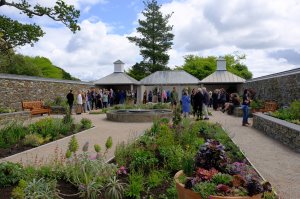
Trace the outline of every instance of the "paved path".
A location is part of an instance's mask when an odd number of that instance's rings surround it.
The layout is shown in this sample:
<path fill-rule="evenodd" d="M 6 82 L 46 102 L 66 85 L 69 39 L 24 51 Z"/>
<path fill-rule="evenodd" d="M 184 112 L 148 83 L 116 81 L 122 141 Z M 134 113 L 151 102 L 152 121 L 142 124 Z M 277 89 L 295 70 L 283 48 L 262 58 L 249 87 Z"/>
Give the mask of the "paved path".
<path fill-rule="evenodd" d="M 267 136 L 251 127 L 243 127 L 241 124 L 241 118 L 230 116 L 221 112 L 212 111 L 213 116 L 210 117 L 210 121 L 220 123 L 227 131 L 232 139 L 237 143 L 245 154 L 266 180 L 270 181 L 275 188 L 280 197 L 286 199 L 300 199 L 300 154 L 295 152 L 273 139 Z M 76 136 L 79 142 L 81 149 L 85 142 L 89 140 L 91 154 L 93 151 L 93 146 L 95 143 L 100 144 L 103 150 L 105 147 L 105 142 L 108 136 L 112 136 L 114 147 L 119 142 L 128 140 L 142 133 L 151 126 L 151 123 L 120 123 L 107 121 L 105 115 L 94 115 L 84 114 L 79 116 L 75 115 L 75 120 L 78 121 L 84 117 L 91 119 L 95 127 L 84 132 L 78 133 Z M 10 161 L 17 162 L 22 159 L 22 163 L 31 163 L 41 159 L 50 161 L 57 148 L 59 154 L 60 153 L 64 155 L 70 138 L 68 137 L 19 154 L 17 154 L 1 160 L 0 161 Z M 107 154 L 107 159 L 113 156 L 113 149 Z"/>
<path fill-rule="evenodd" d="M 219 111 L 212 111 L 213 116 L 211 116 L 210 121 L 217 122 L 222 125 L 236 144 L 240 147 L 247 157 L 267 181 L 269 181 L 275 188 L 280 197 L 286 199 L 300 199 L 300 154 L 293 151 L 284 145 L 260 132 L 252 127 L 246 127 L 242 126 L 242 118 L 239 118 L 225 114 Z M 250 121 L 252 123 L 251 118 Z"/>

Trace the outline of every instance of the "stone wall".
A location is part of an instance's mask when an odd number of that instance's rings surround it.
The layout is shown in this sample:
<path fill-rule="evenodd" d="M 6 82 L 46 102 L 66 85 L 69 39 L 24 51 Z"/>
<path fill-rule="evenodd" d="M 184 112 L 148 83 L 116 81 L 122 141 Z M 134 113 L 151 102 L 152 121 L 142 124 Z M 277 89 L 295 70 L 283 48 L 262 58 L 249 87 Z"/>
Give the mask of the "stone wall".
<path fill-rule="evenodd" d="M 65 99 L 68 92 L 72 88 L 74 95 L 79 90 L 86 90 L 94 86 L 93 84 L 85 82 L 76 81 L 60 80 L 45 78 L 34 77 L 24 76 L 5 74 L 0 74 L 0 107 L 9 107 L 18 110 L 22 110 L 21 101 L 31 101 L 35 100 L 52 101 L 59 96 Z"/>
<path fill-rule="evenodd" d="M 253 127 L 259 130 L 269 136 L 279 141 L 294 150 L 300 153 L 300 125 L 298 125 L 291 123 L 260 113 L 257 113 L 253 114 Z"/>
<path fill-rule="evenodd" d="M 22 122 L 29 119 L 30 117 L 30 112 L 28 111 L 19 111 L 21 112 L 5 113 L 0 114 L 0 126 L 3 125 L 4 125 L 12 121 L 15 121 Z"/>
<path fill-rule="evenodd" d="M 284 106 L 288 105 L 295 100 L 300 100 L 300 68 L 287 71 L 270 75 L 252 79 L 247 81 L 243 86 L 243 88 L 253 88 L 256 92 L 256 98 L 264 100 L 269 100 L 276 101 L 280 106 Z"/>

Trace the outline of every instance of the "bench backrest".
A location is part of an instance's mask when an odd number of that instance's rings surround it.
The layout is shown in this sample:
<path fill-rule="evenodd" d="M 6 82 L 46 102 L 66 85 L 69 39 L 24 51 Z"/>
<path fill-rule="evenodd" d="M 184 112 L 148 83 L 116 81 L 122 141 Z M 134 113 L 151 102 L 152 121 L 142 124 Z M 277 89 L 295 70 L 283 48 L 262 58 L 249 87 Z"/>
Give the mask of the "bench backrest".
<path fill-rule="evenodd" d="M 26 109 L 31 109 L 29 110 L 34 109 L 39 109 L 43 107 L 43 102 L 41 101 L 22 101 L 22 106 L 23 110 Z"/>

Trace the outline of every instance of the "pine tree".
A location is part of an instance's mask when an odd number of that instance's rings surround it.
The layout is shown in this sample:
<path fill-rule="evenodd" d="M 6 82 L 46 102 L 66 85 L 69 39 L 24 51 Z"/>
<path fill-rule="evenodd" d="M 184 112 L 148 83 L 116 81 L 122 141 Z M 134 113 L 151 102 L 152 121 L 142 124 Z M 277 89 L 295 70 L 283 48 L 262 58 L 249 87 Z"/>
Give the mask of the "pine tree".
<path fill-rule="evenodd" d="M 145 9 L 142 13 L 145 19 L 139 19 L 139 26 L 136 31 L 142 36 L 138 37 L 136 36 L 132 37 L 128 37 L 129 41 L 135 43 L 140 49 L 140 53 L 143 57 L 143 61 L 138 65 L 142 66 L 143 70 L 138 72 L 141 75 L 137 75 L 144 77 L 150 73 L 163 70 L 168 70 L 169 68 L 167 66 L 169 60 L 169 56 L 167 52 L 171 47 L 173 43 L 172 41 L 174 36 L 171 32 L 173 28 L 173 26 L 168 25 L 168 21 L 172 14 L 163 15 L 160 10 L 161 6 L 157 2 L 156 0 L 151 0 L 149 1 L 144 1 Z M 129 75 L 135 73 L 133 68 L 129 71 Z"/>

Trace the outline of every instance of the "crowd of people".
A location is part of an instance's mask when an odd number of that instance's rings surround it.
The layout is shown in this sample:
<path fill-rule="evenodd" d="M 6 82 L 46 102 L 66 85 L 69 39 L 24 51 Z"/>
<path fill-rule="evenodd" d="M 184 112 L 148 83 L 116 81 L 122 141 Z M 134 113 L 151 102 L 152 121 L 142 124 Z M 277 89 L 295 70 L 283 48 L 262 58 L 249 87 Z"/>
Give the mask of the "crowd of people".
<path fill-rule="evenodd" d="M 212 91 L 208 91 L 205 87 L 194 88 L 190 93 L 187 88 L 182 90 L 182 96 L 180 100 L 175 86 L 172 91 L 164 91 L 166 90 L 159 91 L 155 90 L 155 95 L 157 98 L 157 102 L 162 103 L 170 103 L 174 111 L 180 103 L 182 115 L 187 118 L 191 114 L 198 120 L 209 120 L 208 107 L 212 107 L 216 111 L 220 110 L 229 114 L 233 114 L 234 108 L 242 105 L 243 117 L 242 125 L 245 126 L 249 125 L 248 119 L 250 102 L 251 90 L 245 89 L 242 98 L 242 103 L 238 93 L 227 93 L 223 88 Z M 75 111 L 77 115 L 92 110 L 106 108 L 115 104 L 124 104 L 127 98 L 133 100 L 135 104 L 137 100 L 137 92 L 131 91 L 117 90 L 115 93 L 113 89 L 93 89 L 85 91 L 78 91 L 76 95 L 76 104 Z M 143 94 L 143 103 L 153 102 L 154 91 L 149 91 L 145 90 Z M 71 89 L 67 96 L 67 100 L 72 114 L 73 106 L 75 100 L 74 95 Z"/>
<path fill-rule="evenodd" d="M 127 99 L 130 99 L 135 101 L 136 103 L 136 92 L 132 91 L 119 90 L 115 91 L 112 88 L 108 90 L 109 89 L 98 89 L 92 88 L 91 90 L 83 91 L 80 90 L 76 93 L 75 94 L 76 98 L 75 99 L 74 94 L 72 90 L 70 90 L 66 97 L 69 105 L 70 111 L 70 113 L 72 113 L 74 101 L 76 100 L 75 105 L 76 103 L 75 112 L 77 114 L 79 114 L 94 110 L 105 108 L 112 106 L 115 104 L 124 104 Z"/>

